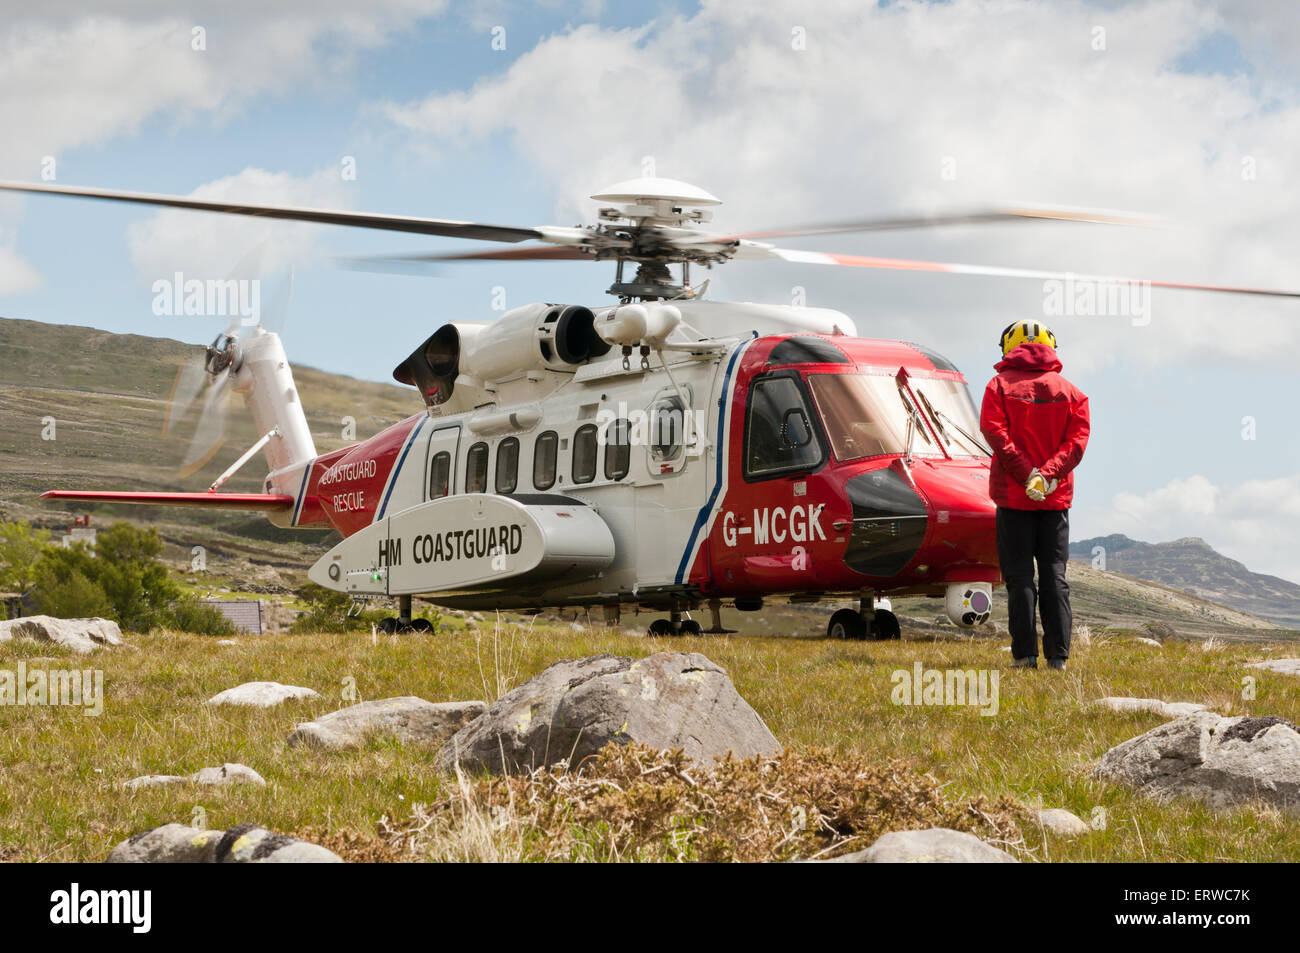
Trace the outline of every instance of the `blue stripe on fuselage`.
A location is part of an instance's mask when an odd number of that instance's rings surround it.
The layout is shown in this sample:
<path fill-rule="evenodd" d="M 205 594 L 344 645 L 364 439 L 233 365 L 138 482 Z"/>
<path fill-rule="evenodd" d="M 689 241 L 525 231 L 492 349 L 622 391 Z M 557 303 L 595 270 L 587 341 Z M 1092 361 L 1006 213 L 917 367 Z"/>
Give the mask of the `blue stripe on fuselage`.
<path fill-rule="evenodd" d="M 725 448 L 725 425 L 730 412 L 730 402 L 728 398 L 728 390 L 734 366 L 740 354 L 750 342 L 747 341 L 737 346 L 728 364 L 723 383 L 718 426 L 717 447 L 717 479 L 707 502 L 699 512 L 677 572 L 675 582 L 682 585 L 698 535 L 706 523 L 715 505 L 723 483 Z"/>

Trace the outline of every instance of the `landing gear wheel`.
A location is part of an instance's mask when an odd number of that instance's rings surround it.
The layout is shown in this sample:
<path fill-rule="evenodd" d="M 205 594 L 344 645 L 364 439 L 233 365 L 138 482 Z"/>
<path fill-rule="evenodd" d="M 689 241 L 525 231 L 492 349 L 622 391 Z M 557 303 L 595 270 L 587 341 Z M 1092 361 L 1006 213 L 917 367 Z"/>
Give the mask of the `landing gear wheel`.
<path fill-rule="evenodd" d="M 846 608 L 838 610 L 831 616 L 827 629 L 827 637 L 833 639 L 840 639 L 861 640 L 867 637 L 867 626 L 865 621 L 858 611 Z"/>
<path fill-rule="evenodd" d="M 674 629 L 670 620 L 666 619 L 656 619 L 650 624 L 648 632 L 649 636 L 656 637 L 674 636 L 678 634 Z"/>
<path fill-rule="evenodd" d="M 398 626 L 398 620 L 394 617 L 387 617 L 380 620 L 378 627 L 379 631 L 384 634 L 395 634 Z"/>
<path fill-rule="evenodd" d="M 901 626 L 897 617 L 891 611 L 883 609 L 876 609 L 874 619 L 870 627 L 872 638 L 876 640 L 897 640 L 901 638 Z"/>
<path fill-rule="evenodd" d="M 702 634 L 702 628 L 699 622 L 692 620 L 683 620 L 680 625 L 680 634 L 684 636 L 698 636 Z"/>
<path fill-rule="evenodd" d="M 422 618 L 417 618 L 412 620 L 410 627 L 410 631 L 417 633 L 428 634 L 433 634 L 435 630 L 433 624 L 430 620 Z"/>

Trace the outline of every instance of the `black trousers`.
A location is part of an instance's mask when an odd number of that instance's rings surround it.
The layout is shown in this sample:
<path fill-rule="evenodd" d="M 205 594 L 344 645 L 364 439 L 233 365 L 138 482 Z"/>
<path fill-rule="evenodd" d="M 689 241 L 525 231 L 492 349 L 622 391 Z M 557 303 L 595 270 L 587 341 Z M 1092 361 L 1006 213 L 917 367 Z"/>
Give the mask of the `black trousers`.
<path fill-rule="evenodd" d="M 1048 658 L 1068 659 L 1072 621 L 1066 570 L 1069 542 L 1069 510 L 1020 510 L 998 507 L 996 519 L 996 536 L 1000 568 L 1006 584 L 1013 658 L 1038 657 L 1036 609 L 1041 613 L 1044 655 Z M 1035 587 L 1035 562 L 1038 570 L 1038 583 Z"/>

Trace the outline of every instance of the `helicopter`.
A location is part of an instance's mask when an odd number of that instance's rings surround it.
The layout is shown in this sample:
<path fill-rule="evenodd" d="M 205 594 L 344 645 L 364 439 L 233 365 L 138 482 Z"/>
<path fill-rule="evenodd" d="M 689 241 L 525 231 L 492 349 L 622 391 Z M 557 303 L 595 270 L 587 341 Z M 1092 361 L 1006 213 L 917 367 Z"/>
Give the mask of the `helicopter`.
<path fill-rule="evenodd" d="M 358 601 L 396 598 L 399 612 L 380 626 L 386 633 L 432 630 L 411 611 L 415 599 L 458 609 L 536 611 L 583 606 L 614 626 L 627 606 L 664 614 L 648 627 L 652 636 L 723 632 L 722 606 L 755 613 L 770 601 L 846 603 L 827 622 L 830 638 L 900 638 L 901 626 L 890 601 L 903 595 L 941 598 L 952 623 L 969 630 L 988 622 L 999 576 L 987 448 L 965 378 L 955 365 L 925 344 L 859 337 L 853 319 L 834 309 L 708 300 L 708 280 L 692 285 L 691 269 L 749 260 L 1042 279 L 1132 283 L 1137 280 L 778 248 L 764 239 L 908 228 L 1044 220 L 1126 225 L 1145 223 L 1129 213 L 1029 205 L 724 234 L 704 230 L 720 200 L 688 182 L 649 177 L 617 183 L 591 196 L 602 204 L 596 225 L 519 227 L 386 214 L 238 203 L 41 183 L 0 182 L 0 189 L 522 245 L 516 248 L 356 259 L 358 267 L 437 262 L 593 260 L 616 266 L 609 305 L 529 303 L 487 322 L 453 321 L 441 325 L 393 369 L 394 380 L 417 390 L 424 407 L 360 443 L 317 454 L 280 336 L 262 326 L 230 328 L 215 339 L 186 389 L 190 400 L 206 387 L 205 412 L 230 390 L 242 395 L 261 436 L 205 492 L 47 491 L 45 499 L 260 511 L 277 527 L 338 531 L 343 538 L 309 569 L 309 579 Z M 260 493 L 221 492 L 221 486 L 260 451 L 269 469 Z M 1292 297 L 1293 291 L 1151 281 L 1148 286 Z M 706 607 L 712 616 L 707 631 L 689 614 Z"/>

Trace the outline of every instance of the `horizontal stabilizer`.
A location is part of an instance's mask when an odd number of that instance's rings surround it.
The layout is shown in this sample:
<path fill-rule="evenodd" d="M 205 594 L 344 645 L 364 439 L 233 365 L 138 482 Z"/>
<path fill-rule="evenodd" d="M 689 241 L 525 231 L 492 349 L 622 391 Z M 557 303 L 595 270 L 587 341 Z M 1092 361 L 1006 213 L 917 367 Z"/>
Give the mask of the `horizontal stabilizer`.
<path fill-rule="evenodd" d="M 286 494 L 191 492 L 74 491 L 52 490 L 42 494 L 42 499 L 63 500 L 92 503 L 186 506 L 219 509 L 264 511 L 289 510 L 294 506 L 294 497 Z"/>

